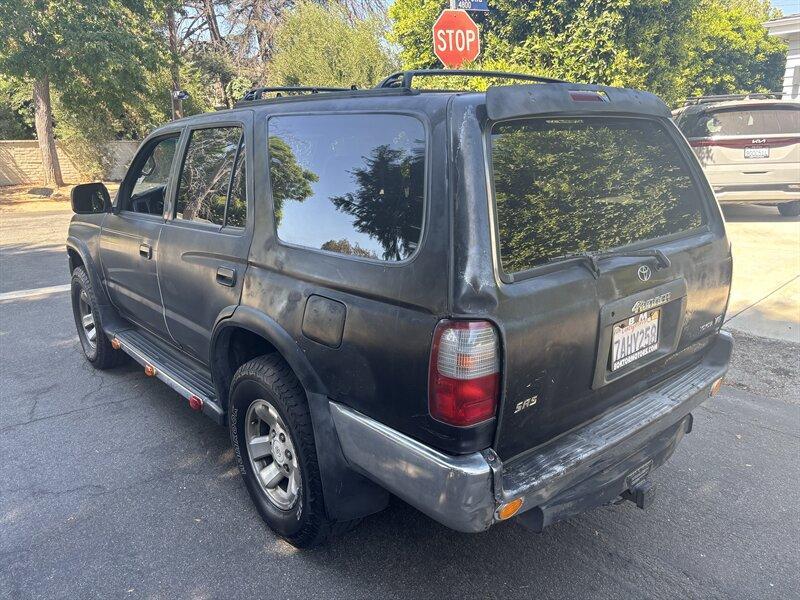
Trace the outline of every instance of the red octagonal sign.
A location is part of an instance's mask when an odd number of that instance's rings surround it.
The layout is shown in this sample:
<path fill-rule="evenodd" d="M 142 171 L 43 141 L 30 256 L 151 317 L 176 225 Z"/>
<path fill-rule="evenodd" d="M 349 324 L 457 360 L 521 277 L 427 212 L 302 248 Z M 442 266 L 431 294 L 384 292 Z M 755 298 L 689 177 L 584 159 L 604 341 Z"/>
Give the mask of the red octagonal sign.
<path fill-rule="evenodd" d="M 434 52 L 441 62 L 448 68 L 458 68 L 465 62 L 470 62 L 476 59 L 480 52 L 480 46 L 479 29 L 466 11 L 447 9 L 442 12 L 433 26 L 433 32 Z"/>

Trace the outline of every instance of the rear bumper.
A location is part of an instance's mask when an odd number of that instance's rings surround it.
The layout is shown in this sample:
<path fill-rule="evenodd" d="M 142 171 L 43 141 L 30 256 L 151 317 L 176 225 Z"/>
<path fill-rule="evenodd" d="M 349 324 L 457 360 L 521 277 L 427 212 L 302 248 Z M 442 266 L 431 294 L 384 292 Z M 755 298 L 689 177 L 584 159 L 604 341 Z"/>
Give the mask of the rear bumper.
<path fill-rule="evenodd" d="M 721 203 L 754 203 L 773 204 L 800 200 L 800 184 L 773 184 L 769 185 L 712 185 L 716 198 Z"/>
<path fill-rule="evenodd" d="M 523 498 L 521 513 L 528 524 L 539 529 L 557 520 L 611 500 L 630 487 L 632 472 L 637 481 L 666 460 L 691 424 L 691 411 L 709 396 L 712 384 L 727 372 L 733 345 L 731 335 L 721 331 L 701 362 L 661 383 L 622 406 L 585 425 L 504 464 L 492 450 L 460 456 L 444 454 L 340 404 L 331 402 L 331 412 L 344 455 L 352 467 L 440 523 L 459 531 L 478 532 L 489 528 L 497 521 L 496 510 L 505 503 L 518 498 Z"/>

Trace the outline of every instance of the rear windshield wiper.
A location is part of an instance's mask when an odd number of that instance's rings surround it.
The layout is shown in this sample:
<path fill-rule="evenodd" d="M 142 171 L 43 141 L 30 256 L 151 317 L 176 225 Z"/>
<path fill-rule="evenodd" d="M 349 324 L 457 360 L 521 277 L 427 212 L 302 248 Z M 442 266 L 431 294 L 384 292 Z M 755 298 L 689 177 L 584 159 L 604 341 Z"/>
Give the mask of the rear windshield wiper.
<path fill-rule="evenodd" d="M 657 259 L 659 269 L 664 268 L 669 268 L 671 264 L 670 260 L 660 249 L 645 249 L 641 250 L 615 250 L 595 253 L 587 252 L 563 255 L 547 262 L 554 262 L 558 260 L 575 259 L 583 259 L 586 266 L 597 280 L 601 274 L 598 261 L 606 258 L 615 257 L 653 257 Z"/>

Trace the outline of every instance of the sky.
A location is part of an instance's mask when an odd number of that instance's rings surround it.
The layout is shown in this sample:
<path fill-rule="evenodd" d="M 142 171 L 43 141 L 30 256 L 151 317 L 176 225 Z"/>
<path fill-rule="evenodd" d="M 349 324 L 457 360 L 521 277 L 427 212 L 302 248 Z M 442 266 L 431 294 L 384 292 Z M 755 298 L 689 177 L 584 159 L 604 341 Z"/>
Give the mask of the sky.
<path fill-rule="evenodd" d="M 784 15 L 800 13 L 800 0 L 772 0 L 771 3 L 775 8 L 781 9 Z"/>

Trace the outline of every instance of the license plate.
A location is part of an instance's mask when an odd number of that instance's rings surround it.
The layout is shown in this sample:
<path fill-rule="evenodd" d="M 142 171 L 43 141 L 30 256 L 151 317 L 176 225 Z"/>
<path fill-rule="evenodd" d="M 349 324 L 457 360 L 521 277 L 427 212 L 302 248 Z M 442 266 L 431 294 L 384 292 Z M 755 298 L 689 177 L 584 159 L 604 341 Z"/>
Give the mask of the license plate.
<path fill-rule="evenodd" d="M 745 147 L 744 152 L 744 158 L 749 159 L 754 159 L 769 158 L 770 152 L 769 147 Z"/>
<path fill-rule="evenodd" d="M 611 371 L 616 370 L 658 349 L 658 342 L 660 310 L 651 310 L 634 316 L 613 326 L 612 339 L 612 350 Z"/>

